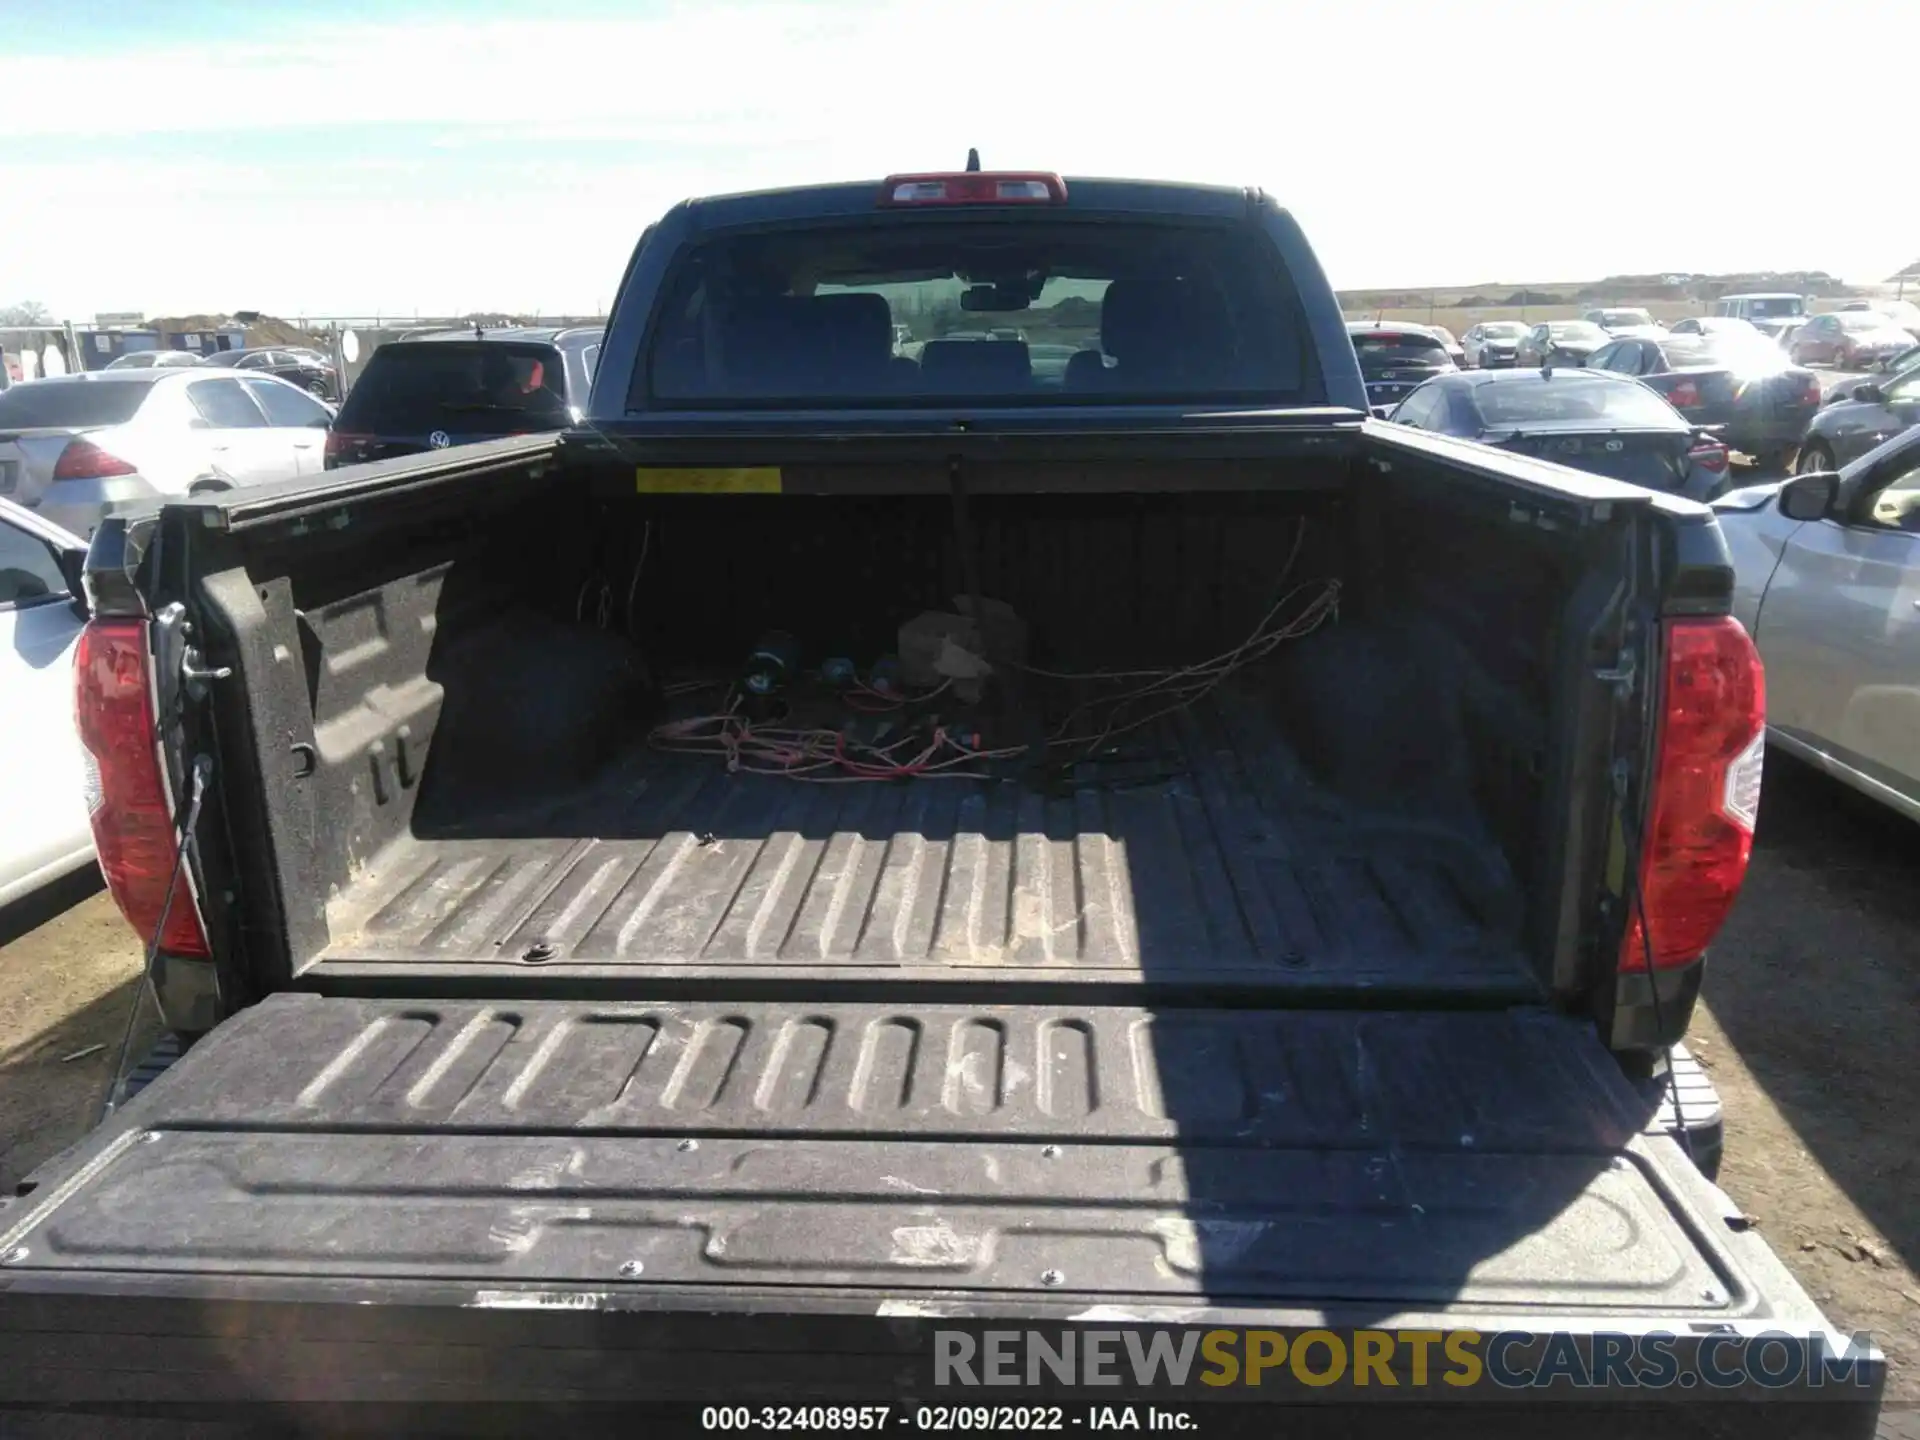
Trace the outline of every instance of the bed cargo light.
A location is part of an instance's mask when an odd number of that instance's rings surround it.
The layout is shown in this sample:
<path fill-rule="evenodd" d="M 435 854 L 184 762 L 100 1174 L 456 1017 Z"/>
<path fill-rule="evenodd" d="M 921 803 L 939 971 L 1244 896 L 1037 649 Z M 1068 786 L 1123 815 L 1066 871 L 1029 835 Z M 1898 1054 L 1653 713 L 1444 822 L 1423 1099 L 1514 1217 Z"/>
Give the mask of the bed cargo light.
<path fill-rule="evenodd" d="M 1060 175 L 1042 172 L 949 172 L 892 176 L 883 182 L 879 204 L 889 207 L 957 205 L 1046 204 L 1065 203 L 1068 191 Z"/>

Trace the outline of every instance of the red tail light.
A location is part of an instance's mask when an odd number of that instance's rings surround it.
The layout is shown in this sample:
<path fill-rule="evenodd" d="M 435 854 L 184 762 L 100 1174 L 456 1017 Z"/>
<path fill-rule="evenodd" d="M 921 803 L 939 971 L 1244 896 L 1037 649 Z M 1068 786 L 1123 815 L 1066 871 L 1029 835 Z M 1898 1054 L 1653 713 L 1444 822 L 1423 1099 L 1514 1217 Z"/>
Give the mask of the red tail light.
<path fill-rule="evenodd" d="M 1748 863 L 1757 814 L 1764 749 L 1765 685 L 1759 654 L 1737 620 L 1723 618 L 1668 621 L 1665 627 L 1665 707 L 1657 739 L 1650 821 L 1642 845 L 1639 885 L 1646 930 L 1639 909 L 1631 915 L 1620 958 L 1621 969 L 1645 971 L 1649 947 L 1656 967 L 1679 967 L 1698 959 L 1721 927 L 1741 886 Z"/>
<path fill-rule="evenodd" d="M 131 475 L 136 473 L 135 467 L 124 460 L 111 454 L 93 442 L 85 439 L 75 439 L 68 443 L 57 458 L 52 477 L 55 481 Z"/>
<path fill-rule="evenodd" d="M 94 620 L 83 630 L 76 651 L 76 721 L 88 760 L 88 802 L 99 862 L 108 886 L 124 916 L 145 941 L 152 937 L 166 914 L 159 948 L 174 955 L 205 957 L 211 952 L 183 867 L 175 881 L 178 855 L 174 817 L 166 795 L 155 729 L 151 663 L 144 621 Z"/>
<path fill-rule="evenodd" d="M 1729 453 L 1725 445 L 1716 440 L 1702 439 L 1696 441 L 1688 452 L 1688 459 L 1691 465 L 1697 466 L 1715 474 L 1725 473 L 1729 464 Z"/>
<path fill-rule="evenodd" d="M 973 204 L 1058 204 L 1067 201 L 1066 185 L 1059 175 L 1041 172 L 974 172 L 892 175 L 883 182 L 879 203 L 884 206 L 958 205 Z"/>
<path fill-rule="evenodd" d="M 362 446 L 371 441 L 374 437 L 367 435 L 337 432 L 329 430 L 324 445 L 324 458 L 331 460 L 350 458 L 358 453 Z"/>
<path fill-rule="evenodd" d="M 1817 375 L 1808 374 L 1804 379 L 1799 399 L 1802 404 L 1819 407 L 1824 399 L 1824 390 Z"/>
<path fill-rule="evenodd" d="M 1682 379 L 1675 384 L 1668 394 L 1669 401 L 1677 408 L 1691 408 L 1701 405 L 1701 395 L 1695 383 L 1689 379 Z"/>

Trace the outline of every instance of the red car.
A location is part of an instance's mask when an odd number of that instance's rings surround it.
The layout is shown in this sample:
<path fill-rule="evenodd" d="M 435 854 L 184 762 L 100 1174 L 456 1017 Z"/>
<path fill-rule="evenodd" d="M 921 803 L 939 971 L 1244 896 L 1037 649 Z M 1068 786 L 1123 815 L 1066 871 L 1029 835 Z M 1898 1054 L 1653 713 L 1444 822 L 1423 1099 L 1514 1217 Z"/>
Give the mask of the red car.
<path fill-rule="evenodd" d="M 1815 316 L 1793 334 L 1788 350 L 1794 364 L 1824 362 L 1840 369 L 1864 369 L 1912 346 L 1914 338 L 1885 316 L 1871 311 L 1852 311 Z"/>

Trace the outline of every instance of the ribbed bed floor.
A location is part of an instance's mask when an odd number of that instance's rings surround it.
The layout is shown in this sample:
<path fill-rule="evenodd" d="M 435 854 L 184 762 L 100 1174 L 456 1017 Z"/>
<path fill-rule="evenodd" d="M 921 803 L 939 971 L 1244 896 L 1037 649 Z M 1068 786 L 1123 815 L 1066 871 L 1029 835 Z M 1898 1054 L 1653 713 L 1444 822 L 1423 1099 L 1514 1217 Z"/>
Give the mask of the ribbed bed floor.
<path fill-rule="evenodd" d="M 647 752 L 603 778 L 590 795 L 494 826 L 470 821 L 458 835 L 407 838 L 378 857 L 329 911 L 333 939 L 321 965 L 405 962 L 613 968 L 623 975 L 861 974 L 930 980 L 1028 977 L 1056 981 L 1491 989 L 1530 993 L 1536 986 L 1518 950 L 1518 900 L 1492 846 L 1440 825 L 1356 812 L 1313 787 L 1254 703 L 1218 698 L 1178 716 L 1119 759 L 1082 766 L 1056 795 L 1016 780 L 817 784 L 726 772 L 719 759 Z"/>

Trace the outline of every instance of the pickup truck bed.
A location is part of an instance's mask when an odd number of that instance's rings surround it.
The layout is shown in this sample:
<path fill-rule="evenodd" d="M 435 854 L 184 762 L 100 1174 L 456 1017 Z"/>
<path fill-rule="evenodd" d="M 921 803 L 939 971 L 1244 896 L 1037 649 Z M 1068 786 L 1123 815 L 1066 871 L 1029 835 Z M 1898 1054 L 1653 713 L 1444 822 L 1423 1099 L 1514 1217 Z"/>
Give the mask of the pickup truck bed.
<path fill-rule="evenodd" d="M 853 979 L 903 969 L 919 980 L 975 981 L 1020 972 L 1053 982 L 1206 983 L 1269 987 L 1473 988 L 1523 999 L 1540 993 L 1515 940 L 1519 908 L 1506 870 L 1436 822 L 1344 804 L 1315 784 L 1255 699 L 1221 694 L 1134 735 L 1130 753 L 1081 765 L 1052 795 L 1010 778 L 998 783 L 803 784 L 772 776 L 729 773 L 718 759 L 635 748 L 579 794 L 543 808 L 536 823 L 464 827 L 539 834 L 405 836 L 364 868 L 334 902 L 320 976 L 355 968 L 519 959 L 540 945 L 549 960 L 657 981 L 725 974 Z"/>
<path fill-rule="evenodd" d="M 973 506 L 983 589 L 1015 610 L 1030 633 L 1030 661 L 1003 662 L 1005 703 L 942 700 L 896 712 L 978 730 L 1005 758 L 887 782 L 761 774 L 658 743 L 660 722 L 714 710 L 759 631 L 778 623 L 807 638 L 811 666 L 837 642 L 865 660 L 893 648 L 903 620 L 954 603 L 953 517 L 940 496 L 611 497 L 510 477 L 427 541 L 363 534 L 246 537 L 235 567 L 210 583 L 255 713 L 282 740 L 260 758 L 285 893 L 325 907 L 297 931 L 288 969 L 338 993 L 485 980 L 528 994 L 562 976 L 612 994 L 702 993 L 718 983 L 839 993 L 863 985 L 1042 985 L 1172 998 L 1207 993 L 1430 995 L 1538 1002 L 1548 994 L 1539 827 L 1556 824 L 1539 788 L 1554 757 L 1555 672 L 1582 651 L 1607 599 L 1564 536 L 1514 526 L 1501 499 L 1451 493 L 1436 473 L 1377 478 L 1339 499 L 1278 463 L 1268 486 L 1207 494 L 996 495 Z M 1337 586 L 1339 615 L 1189 696 L 1112 704 L 1131 681 L 1060 679 L 1231 653 L 1290 590 L 1309 596 Z M 828 727 L 862 718 L 828 696 Z M 286 785 L 288 747 L 314 762 Z"/>

